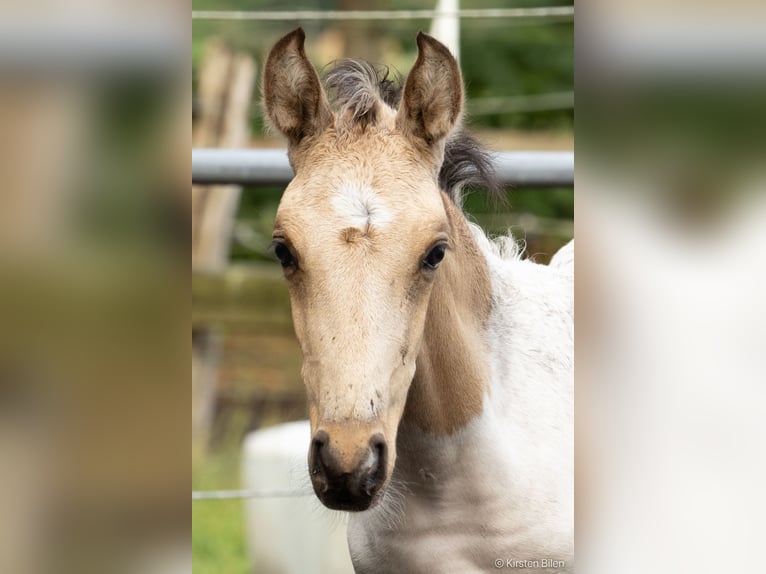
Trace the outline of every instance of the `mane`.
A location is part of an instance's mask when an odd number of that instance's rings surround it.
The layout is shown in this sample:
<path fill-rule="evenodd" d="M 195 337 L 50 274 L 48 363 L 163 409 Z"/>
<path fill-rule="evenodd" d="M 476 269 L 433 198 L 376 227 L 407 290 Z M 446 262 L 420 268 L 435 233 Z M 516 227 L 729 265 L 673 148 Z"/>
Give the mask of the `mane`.
<path fill-rule="evenodd" d="M 396 110 L 399 106 L 405 79 L 397 71 L 392 74 L 388 66 L 374 65 L 362 60 L 344 59 L 335 62 L 324 75 L 323 81 L 333 106 L 337 109 L 339 115 L 350 117 L 353 122 L 365 125 L 375 122 L 376 102 L 380 101 Z M 490 153 L 460 125 L 449 135 L 445 145 L 444 159 L 438 177 L 438 184 L 458 206 L 462 205 L 463 191 L 468 188 L 483 188 L 494 201 L 504 198 L 504 187 L 495 174 Z"/>

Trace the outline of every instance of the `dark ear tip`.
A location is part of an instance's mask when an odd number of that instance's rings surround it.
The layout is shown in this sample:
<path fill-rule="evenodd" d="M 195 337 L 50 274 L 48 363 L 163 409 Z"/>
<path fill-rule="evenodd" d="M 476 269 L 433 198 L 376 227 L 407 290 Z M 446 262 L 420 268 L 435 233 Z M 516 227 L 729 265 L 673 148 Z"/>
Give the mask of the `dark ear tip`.
<path fill-rule="evenodd" d="M 295 44 L 299 50 L 304 46 L 305 40 L 305 33 L 302 27 L 298 27 L 280 38 L 273 47 L 272 51 L 277 52 L 281 49 L 287 48 Z"/>
<path fill-rule="evenodd" d="M 447 56 L 452 57 L 450 50 L 441 42 L 432 36 L 421 31 L 418 32 L 417 39 L 417 44 L 419 51 L 423 51 L 429 49 Z"/>

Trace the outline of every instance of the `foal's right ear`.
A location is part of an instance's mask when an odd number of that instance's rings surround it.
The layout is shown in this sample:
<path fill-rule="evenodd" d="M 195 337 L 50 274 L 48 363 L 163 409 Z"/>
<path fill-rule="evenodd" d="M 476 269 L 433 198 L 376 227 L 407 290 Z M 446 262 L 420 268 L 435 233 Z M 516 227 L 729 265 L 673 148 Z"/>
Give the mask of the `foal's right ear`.
<path fill-rule="evenodd" d="M 420 32 L 417 37 L 418 57 L 405 82 L 397 118 L 397 125 L 401 131 L 424 143 L 439 155 L 443 153 L 444 143 L 448 135 L 459 122 L 462 114 L 463 104 L 463 89 L 461 73 L 457 62 L 447 47 L 429 35 Z"/>
<path fill-rule="evenodd" d="M 302 28 L 297 28 L 279 40 L 269 53 L 265 65 L 263 87 L 263 98 L 266 114 L 272 125 L 288 138 L 290 147 L 297 145 L 306 137 L 318 134 L 332 122 L 332 114 L 317 74 L 306 55 L 304 46 L 305 34 Z"/>

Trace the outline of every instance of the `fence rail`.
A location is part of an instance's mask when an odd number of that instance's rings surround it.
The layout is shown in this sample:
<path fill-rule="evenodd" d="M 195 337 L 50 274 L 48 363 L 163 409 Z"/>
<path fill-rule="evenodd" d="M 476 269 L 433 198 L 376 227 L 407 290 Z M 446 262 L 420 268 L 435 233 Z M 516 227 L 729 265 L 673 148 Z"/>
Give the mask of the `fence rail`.
<path fill-rule="evenodd" d="M 294 175 L 289 163 L 284 149 L 202 149 L 192 149 L 192 184 L 202 185 L 234 184 L 247 186 L 286 185 Z M 499 179 L 507 186 L 530 188 L 535 187 L 572 187 L 574 183 L 574 153 L 565 151 L 525 151 L 521 152 L 500 152 L 492 155 L 494 166 Z"/>

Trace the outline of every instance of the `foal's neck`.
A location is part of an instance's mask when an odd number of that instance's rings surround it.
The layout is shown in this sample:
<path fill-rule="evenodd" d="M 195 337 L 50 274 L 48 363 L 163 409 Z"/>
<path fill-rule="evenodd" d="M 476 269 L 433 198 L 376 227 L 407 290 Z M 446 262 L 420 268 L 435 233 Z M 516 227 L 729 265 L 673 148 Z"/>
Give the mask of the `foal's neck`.
<path fill-rule="evenodd" d="M 486 260 L 479 250 L 463 214 L 446 195 L 442 194 L 450 225 L 450 250 L 437 273 L 428 308 L 422 345 L 417 360 L 416 373 L 409 392 L 402 422 L 412 423 L 427 433 L 435 435 L 450 435 L 482 413 L 484 395 L 489 383 L 488 352 L 485 336 L 486 326 L 491 308 L 491 289 Z"/>

